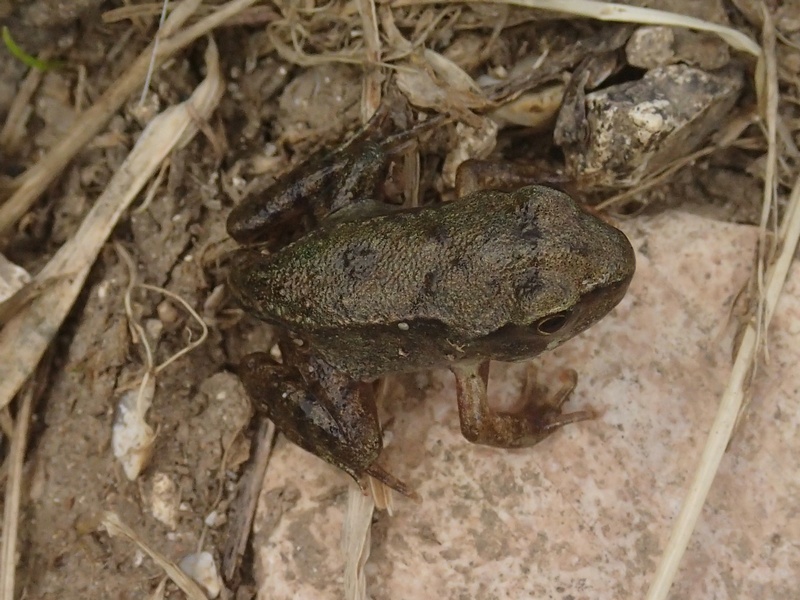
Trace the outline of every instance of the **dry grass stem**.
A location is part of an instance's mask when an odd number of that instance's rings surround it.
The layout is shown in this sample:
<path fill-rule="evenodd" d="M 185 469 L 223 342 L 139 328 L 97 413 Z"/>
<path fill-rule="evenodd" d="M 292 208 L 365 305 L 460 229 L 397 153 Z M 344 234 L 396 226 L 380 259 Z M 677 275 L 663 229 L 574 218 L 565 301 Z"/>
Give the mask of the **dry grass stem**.
<path fill-rule="evenodd" d="M 758 301 L 756 317 L 757 345 L 766 349 L 766 330 L 768 323 L 765 319 L 764 279 L 768 264 L 772 261 L 779 240 L 768 232 L 776 232 L 778 228 L 777 222 L 778 216 L 776 194 L 777 178 L 777 128 L 779 95 L 778 84 L 775 29 L 769 12 L 762 3 L 762 15 L 764 19 L 762 34 L 764 49 L 764 59 L 758 63 L 763 67 L 757 74 L 756 79 L 757 91 L 760 102 L 759 107 L 766 129 L 766 135 L 768 146 L 765 170 L 757 261 L 757 279 Z"/>
<path fill-rule="evenodd" d="M 127 267 L 129 274 L 129 282 L 124 295 L 124 304 L 128 323 L 133 339 L 143 346 L 145 354 L 145 367 L 133 405 L 129 407 L 127 398 L 123 396 L 118 413 L 118 421 L 112 430 L 112 445 L 115 455 L 122 464 L 128 479 L 135 479 L 150 460 L 152 445 L 155 439 L 155 435 L 145 418 L 154 398 L 157 375 L 171 363 L 194 349 L 204 342 L 208 334 L 208 328 L 205 322 L 183 298 L 160 287 L 139 283 L 135 264 L 127 251 L 117 242 L 115 249 Z M 182 305 L 199 324 L 202 331 L 200 336 L 157 366 L 154 365 L 154 355 L 145 330 L 136 318 L 132 306 L 132 292 L 137 287 L 166 295 Z"/>
<path fill-rule="evenodd" d="M 347 506 L 343 528 L 342 547 L 345 556 L 344 579 L 345 596 L 346 600 L 367 600 L 366 579 L 364 568 L 370 552 L 370 534 L 372 517 L 375 507 L 371 495 L 365 494 L 356 485 L 352 484 L 348 486 Z"/>
<path fill-rule="evenodd" d="M 742 32 L 735 29 L 693 17 L 660 10 L 592 0 L 484 0 L 486 3 L 517 6 L 527 8 L 545 10 L 603 21 L 679 27 L 714 33 L 735 49 L 748 53 L 757 58 L 761 56 L 761 50 L 758 44 Z M 390 5 L 394 7 L 402 7 L 433 4 L 469 4 L 461 0 L 394 0 Z"/>
<path fill-rule="evenodd" d="M 0 148 L 3 148 L 3 153 L 7 156 L 12 154 L 19 142 L 26 134 L 26 126 L 33 109 L 31 100 L 42 79 L 44 73 L 37 69 L 31 69 L 19 89 L 10 107 L 3 127 L 0 131 Z"/>
<path fill-rule="evenodd" d="M 17 537 L 19 526 L 19 514 L 24 460 L 27 443 L 29 426 L 35 392 L 35 385 L 29 385 L 22 396 L 9 452 L 8 464 L 9 464 L 4 503 L 3 527 L 2 544 L 0 548 L 0 600 L 14 600 L 14 594 L 17 548 Z"/>
<path fill-rule="evenodd" d="M 29 282 L 24 285 L 14 293 L 0 302 L 0 328 L 9 321 L 34 299 L 40 295 L 47 289 L 63 279 L 62 277 L 54 277 L 50 278 L 38 279 Z"/>
<path fill-rule="evenodd" d="M 126 20 L 139 21 L 145 18 L 149 19 L 155 16 L 163 13 L 164 2 L 151 2 L 139 4 L 122 6 L 104 11 L 101 16 L 103 23 L 114 23 Z"/>
<path fill-rule="evenodd" d="M 271 456 L 276 434 L 276 429 L 272 421 L 266 420 L 260 424 L 258 436 L 260 440 L 249 474 L 246 487 L 240 491 L 236 501 L 236 507 L 234 511 L 235 520 L 231 522 L 223 551 L 223 572 L 226 581 L 233 581 L 242 558 L 245 554 L 264 478 Z M 224 482 L 221 478 L 219 491 L 215 505 L 221 500 L 224 489 Z M 220 468 L 220 475 L 224 478 L 224 468 Z"/>
<path fill-rule="evenodd" d="M 368 67 L 362 83 L 362 92 L 361 113 L 362 119 L 365 123 L 378 108 L 381 101 L 381 87 L 383 79 L 380 69 L 376 66 L 380 63 L 382 54 L 380 36 L 378 29 L 378 20 L 374 0 L 357 0 L 358 8 L 361 18 L 366 54 L 366 63 L 374 66 Z"/>
<path fill-rule="evenodd" d="M 603 211 L 641 194 L 651 189 L 668 181 L 676 172 L 693 163 L 699 159 L 710 155 L 719 148 L 716 146 L 707 146 L 673 162 L 663 169 L 649 177 L 632 188 L 623 192 L 617 194 L 593 206 L 593 210 Z"/>
<path fill-rule="evenodd" d="M 147 284 L 139 284 L 139 287 L 168 296 L 183 306 L 190 315 L 201 327 L 201 335 L 196 340 L 190 341 L 188 345 L 183 348 L 155 367 L 153 369 L 154 374 L 158 374 L 176 360 L 187 354 L 196 348 L 204 342 L 208 336 L 208 326 L 202 318 L 184 298 L 164 288 Z"/>
<path fill-rule="evenodd" d="M 166 158 L 162 163 L 160 168 L 156 176 L 146 192 L 145 197 L 141 204 L 132 210 L 132 214 L 143 214 L 149 207 L 159 190 L 171 162 L 169 158 Z"/>
<path fill-rule="evenodd" d="M 139 104 L 143 105 L 146 99 L 146 95 L 149 88 L 153 73 L 155 68 L 160 38 L 157 34 L 153 41 L 151 55 L 140 98 Z M 167 14 L 168 0 L 163 0 L 162 8 L 159 20 L 159 30 L 163 29 Z"/>
<path fill-rule="evenodd" d="M 143 552 L 150 556 L 164 571 L 169 578 L 192 600 L 207 600 L 207 596 L 200 587 L 173 562 L 153 548 L 128 526 L 124 524 L 115 512 L 106 512 L 103 518 L 101 524 L 111 536 L 125 538 L 133 543 Z"/>
<path fill-rule="evenodd" d="M 0 432 L 4 435 L 10 439 L 14 437 L 14 423 L 9 410 L 7 408 L 0 411 Z"/>
<path fill-rule="evenodd" d="M 711 155 L 718 150 L 728 147 L 748 147 L 757 140 L 750 138 L 743 138 L 733 142 L 704 147 L 684 157 L 673 162 L 630 189 L 610 197 L 594 206 L 593 209 L 597 211 L 603 211 L 641 194 L 670 180 L 673 175 L 685 167 L 691 165 L 700 159 Z"/>

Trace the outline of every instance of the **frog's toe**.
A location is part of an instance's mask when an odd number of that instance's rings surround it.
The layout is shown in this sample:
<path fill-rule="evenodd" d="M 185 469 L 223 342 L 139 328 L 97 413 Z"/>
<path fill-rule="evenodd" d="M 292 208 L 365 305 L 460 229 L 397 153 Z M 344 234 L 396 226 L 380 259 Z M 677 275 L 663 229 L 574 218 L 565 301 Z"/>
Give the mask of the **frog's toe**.
<path fill-rule="evenodd" d="M 582 410 L 569 413 L 563 413 L 562 408 L 571 395 L 577 384 L 577 372 L 572 369 L 565 369 L 560 372 L 559 377 L 561 385 L 555 393 L 550 394 L 547 388 L 540 386 L 536 381 L 535 368 L 530 367 L 522 395 L 526 406 L 522 412 L 526 416 L 535 432 L 546 435 L 563 426 L 585 420 L 596 418 L 596 413 L 591 409 Z"/>
<path fill-rule="evenodd" d="M 539 410 L 543 411 L 550 410 L 559 413 L 561 408 L 571 395 L 577 384 L 577 372 L 572 369 L 563 369 L 558 376 L 560 387 L 555 393 L 551 394 L 548 387 L 539 383 L 537 377 L 538 370 L 533 363 L 529 363 L 526 372 L 526 378 L 521 395 L 521 403 L 525 406 L 525 410 Z"/>
<path fill-rule="evenodd" d="M 376 479 L 399 493 L 416 501 L 421 500 L 416 491 L 405 483 L 388 472 L 375 462 L 365 470 L 365 473 Z"/>

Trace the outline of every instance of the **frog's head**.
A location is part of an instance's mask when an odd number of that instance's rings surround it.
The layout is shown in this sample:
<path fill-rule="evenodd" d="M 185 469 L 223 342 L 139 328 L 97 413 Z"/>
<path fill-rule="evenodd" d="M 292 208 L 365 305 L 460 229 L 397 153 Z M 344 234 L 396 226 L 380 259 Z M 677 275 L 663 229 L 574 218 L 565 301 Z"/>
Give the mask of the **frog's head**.
<path fill-rule="evenodd" d="M 531 250 L 526 258 L 515 263 L 512 276 L 513 291 L 507 317 L 501 325 L 482 341 L 491 344 L 492 354 L 501 360 L 520 360 L 554 348 L 597 322 L 612 310 L 625 295 L 635 270 L 635 256 L 630 243 L 623 233 L 611 225 L 584 211 L 566 194 L 539 186 L 530 186 L 513 193 L 516 201 L 512 226 L 520 240 L 526 236 L 530 239 Z"/>

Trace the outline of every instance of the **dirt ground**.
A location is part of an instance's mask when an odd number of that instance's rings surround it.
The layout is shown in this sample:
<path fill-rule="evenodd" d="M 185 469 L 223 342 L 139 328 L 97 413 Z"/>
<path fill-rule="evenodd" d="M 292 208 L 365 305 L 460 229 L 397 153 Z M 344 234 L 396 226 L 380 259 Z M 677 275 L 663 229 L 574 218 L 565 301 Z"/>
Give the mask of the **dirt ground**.
<path fill-rule="evenodd" d="M 77 301 L 47 357 L 30 432 L 20 518 L 16 598 L 142 598 L 156 590 L 163 571 L 127 540 L 111 537 L 97 526 L 108 510 L 174 561 L 203 548 L 220 558 L 258 423 L 234 371 L 244 354 L 270 348 L 271 328 L 240 311 L 224 288 L 227 272 L 226 253 L 237 246 L 226 236 L 225 218 L 238 199 L 262 191 L 276 177 L 320 149 L 336 145 L 361 122 L 362 84 L 371 68 L 361 68 L 363 48 L 348 37 L 352 25 L 360 23 L 355 2 L 302 3 L 329 12 L 294 12 L 279 3 L 260 3 L 214 32 L 227 89 L 213 117 L 188 146 L 172 153 L 166 177 L 146 207 L 128 211 L 99 256 Z M 0 0 L 0 16 L 21 49 L 60 63 L 44 72 L 30 97 L 22 134 L 1 150 L 0 194 L 10 194 L 13 178 L 35 164 L 154 38 L 158 16 L 149 8 L 110 20 L 110 11 L 137 4 L 91 0 L 68 3 L 41 0 L 27 3 Z M 141 132 L 148 116 L 185 99 L 204 77 L 203 54 L 207 42 L 201 39 L 155 70 L 143 110 L 136 92 L 58 177 L 2 241 L 5 257 L 35 274 L 74 232 Z M 131 273 L 113 244 L 120 244 L 133 257 L 138 281 L 170 290 L 199 312 L 210 328 L 207 341 L 159 374 L 147 420 L 157 433 L 149 464 L 136 481 L 129 481 L 110 447 L 118 400 L 140 382 L 144 361 L 143 348 L 132 335 L 122 301 Z M 438 7 L 438 20 L 422 9 L 397 9 L 397 24 L 407 36 L 430 27 L 425 46 L 446 53 L 472 75 L 507 73 L 533 50 L 534 41 L 560 28 L 577 37 L 605 31 L 599 22 L 537 17 L 521 8 L 496 16 L 497 6 L 468 8 Z M 678 170 L 626 206 L 625 211 L 654 214 L 676 206 L 717 220 L 753 224 L 759 219 L 765 144 L 720 150 Z M 151 340 L 159 363 L 199 336 L 199 328 L 179 304 L 160 293 L 139 289 L 132 296 L 132 310 Z M 495 158 L 559 163 L 551 122 L 536 130 L 510 126 L 500 132 Z M 758 2 L 647 2 L 651 6 L 685 12 L 690 4 L 696 16 L 730 24 L 758 39 Z M 452 193 L 440 177 L 445 154 L 456 142 L 455 126 L 450 125 L 421 148 L 421 196 L 424 201 Z M 770 2 L 778 29 L 796 45 L 780 45 L 781 80 L 795 93 L 800 69 L 800 23 L 785 3 Z M 6 117 L 30 70 L 8 51 L 0 51 L 0 117 Z M 248 598 L 255 595 L 252 552 L 246 552 L 235 589 L 223 589 L 222 597 Z M 734 52 L 729 60 L 750 66 L 734 111 L 753 110 L 752 63 Z M 287 21 L 305 25 L 302 54 L 291 48 Z M 274 519 L 294 500 L 286 487 L 275 500 Z M 779 105 L 786 124 L 796 121 L 796 100 Z M 596 202 L 612 195 L 614 190 L 589 190 L 580 199 Z M 751 124 L 742 137 L 758 138 L 759 127 Z M 164 597 L 183 597 L 170 582 Z M 790 184 L 795 175 L 785 167 L 781 182 Z M 492 48 L 476 58 L 469 48 Z M 340 59 L 313 61 L 336 51 Z M 388 194 L 399 197 L 400 182 Z M 276 37 L 288 44 L 276 50 Z"/>

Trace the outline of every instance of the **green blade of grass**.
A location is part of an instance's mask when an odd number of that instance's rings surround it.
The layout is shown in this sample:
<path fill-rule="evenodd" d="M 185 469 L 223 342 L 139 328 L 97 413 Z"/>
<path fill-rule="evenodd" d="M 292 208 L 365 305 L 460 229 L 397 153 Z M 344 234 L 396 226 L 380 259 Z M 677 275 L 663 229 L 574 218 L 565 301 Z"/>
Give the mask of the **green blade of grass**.
<path fill-rule="evenodd" d="M 42 71 L 46 71 L 60 68 L 63 64 L 59 61 L 50 61 L 40 59 L 29 54 L 17 45 L 12 36 L 7 26 L 3 26 L 1 34 L 3 42 L 11 54 L 27 66 Z"/>

